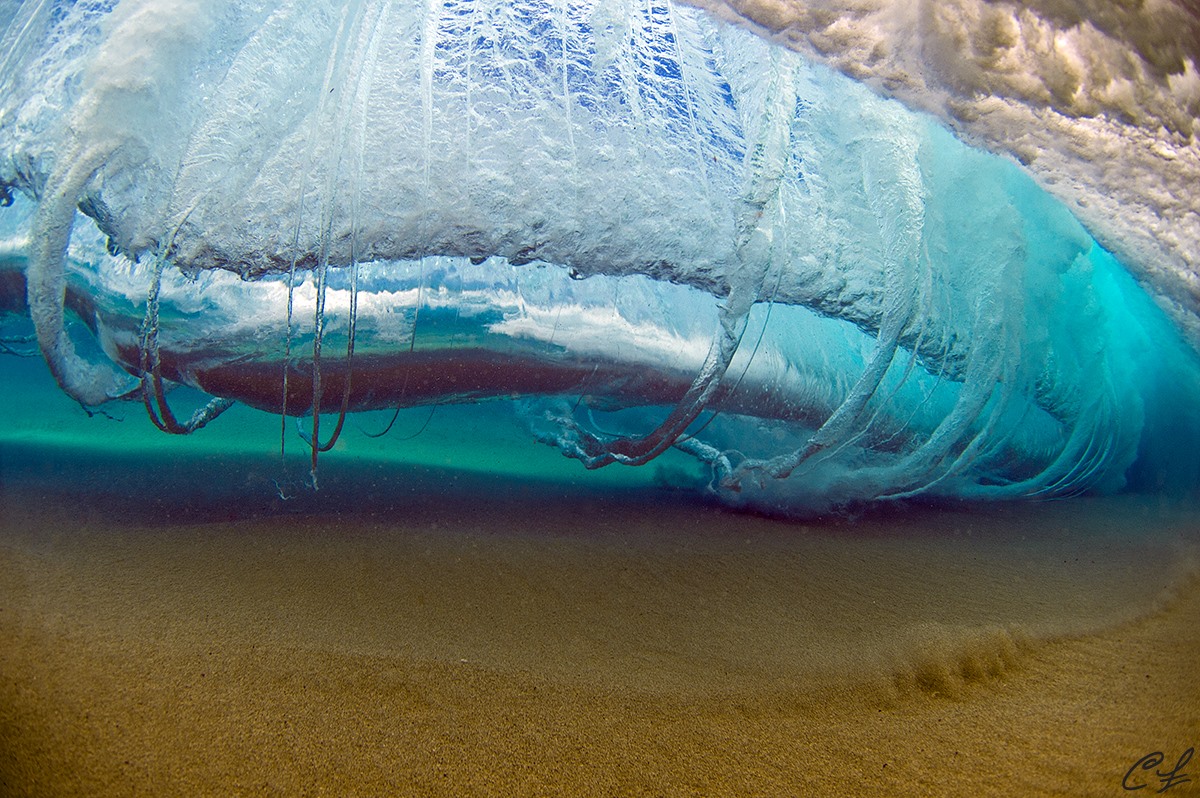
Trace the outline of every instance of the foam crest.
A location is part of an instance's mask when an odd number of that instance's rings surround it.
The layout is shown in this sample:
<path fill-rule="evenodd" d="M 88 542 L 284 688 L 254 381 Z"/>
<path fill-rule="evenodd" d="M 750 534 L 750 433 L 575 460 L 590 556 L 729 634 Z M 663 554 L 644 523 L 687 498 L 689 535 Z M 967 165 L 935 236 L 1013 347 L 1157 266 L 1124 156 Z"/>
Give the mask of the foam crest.
<path fill-rule="evenodd" d="M 995 3 L 975 0 L 929 3 L 751 0 L 744 2 L 697 0 L 696 4 L 800 50 L 914 108 L 934 113 L 970 141 L 1020 161 L 1144 282 L 1196 345 L 1200 340 L 1200 203 L 1193 186 L 1200 184 L 1200 79 L 1200 15 L 1186 2 L 1075 3 L 1046 0 Z"/>

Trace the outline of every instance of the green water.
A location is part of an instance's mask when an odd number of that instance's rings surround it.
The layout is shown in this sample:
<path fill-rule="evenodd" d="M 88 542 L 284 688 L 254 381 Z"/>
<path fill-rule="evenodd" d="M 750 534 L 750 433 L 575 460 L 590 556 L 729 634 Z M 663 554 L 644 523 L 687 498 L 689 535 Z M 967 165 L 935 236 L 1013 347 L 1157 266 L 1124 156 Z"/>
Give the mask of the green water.
<path fill-rule="evenodd" d="M 41 359 L 0 356 L 0 378 L 5 395 L 0 423 L 0 451 L 9 450 L 4 467 L 10 477 L 21 464 L 14 460 L 14 446 L 24 451 L 71 451 L 75 457 L 147 458 L 161 462 L 182 459 L 220 458 L 226 471 L 210 476 L 238 481 L 253 470 L 267 487 L 277 481 L 287 493 L 312 490 L 304 485 L 310 457 L 307 445 L 299 436 L 294 418 L 282 426 L 280 417 L 237 404 L 207 427 L 187 436 L 172 436 L 155 428 L 139 402 L 115 402 L 105 406 L 102 413 L 88 413 L 58 389 Z M 586 488 L 619 490 L 703 483 L 701 468 L 689 457 L 673 450 L 644 468 L 614 467 L 591 471 L 531 437 L 510 401 L 495 401 L 472 405 L 448 405 L 402 409 L 387 436 L 370 437 L 386 428 L 394 413 L 388 411 L 352 414 L 334 449 L 320 456 L 320 480 L 335 479 L 339 472 L 364 467 L 420 468 Z M 208 397 L 182 387 L 168 396 L 177 415 L 185 418 Z M 322 418 L 323 435 L 334 427 L 335 417 Z M 281 431 L 285 434 L 286 460 L 280 458 Z"/>

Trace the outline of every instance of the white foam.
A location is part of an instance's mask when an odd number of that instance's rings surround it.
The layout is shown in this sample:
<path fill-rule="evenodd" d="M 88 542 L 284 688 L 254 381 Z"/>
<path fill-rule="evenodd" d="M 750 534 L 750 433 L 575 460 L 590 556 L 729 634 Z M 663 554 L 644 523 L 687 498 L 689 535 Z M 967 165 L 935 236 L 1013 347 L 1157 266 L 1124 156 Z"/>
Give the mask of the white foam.
<path fill-rule="evenodd" d="M 1080 3 L 1057 0 L 1010 2 L 968 0 L 892 2 L 881 0 L 687 0 L 725 18 L 735 20 L 822 61 L 919 110 L 935 114 L 971 142 L 1018 159 L 1142 280 L 1195 344 L 1200 343 L 1200 81 L 1200 16 L 1182 0 L 1156 0 L 1152 2 Z"/>

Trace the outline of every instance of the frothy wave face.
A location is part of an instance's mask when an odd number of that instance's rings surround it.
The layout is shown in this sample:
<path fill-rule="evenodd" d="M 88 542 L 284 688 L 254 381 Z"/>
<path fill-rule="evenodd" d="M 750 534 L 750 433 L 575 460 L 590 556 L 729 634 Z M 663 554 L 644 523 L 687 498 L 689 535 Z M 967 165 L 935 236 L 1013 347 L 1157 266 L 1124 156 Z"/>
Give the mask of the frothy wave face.
<path fill-rule="evenodd" d="M 917 108 L 935 114 L 972 142 L 1018 159 L 1139 277 L 1196 346 L 1200 339 L 1200 129 L 1200 8 L 1187 0 L 1120 1 L 1098 0 L 953 0 L 915 3 L 770 0 L 696 0 L 696 4 L 761 31 Z"/>
<path fill-rule="evenodd" d="M 1069 211 L 1011 162 L 967 147 L 937 124 L 783 47 L 694 9 L 662 4 L 449 2 L 422 8 L 383 2 L 124 2 L 9 7 L 0 72 L 0 179 L 13 207 L 0 218 L 10 237 L 0 264 L 0 307 L 29 312 L 45 359 L 62 387 L 86 406 L 133 394 L 167 432 L 197 430 L 235 400 L 313 420 L 305 438 L 315 457 L 323 448 L 320 413 L 518 395 L 538 436 L 590 466 L 645 463 L 673 445 L 710 464 L 721 495 L 786 507 L 934 493 L 968 497 L 1061 495 L 1122 485 L 1142 454 L 1173 421 L 1163 409 L 1198 395 L 1196 359 L 1144 294 Z M 1162 217 L 1180 236 L 1152 235 L 1161 256 L 1138 264 L 1182 280 L 1187 224 Z M 171 382 L 193 384 L 217 398 L 189 421 L 176 420 L 164 395 Z M 742 9 L 759 23 L 794 34 L 802 28 L 764 6 Z M 101 346 L 89 356 L 69 330 L 67 309 L 86 322 Z M 845 18 L 885 31 L 880 11 Z M 1104 215 L 1105 228 L 1121 243 L 1121 224 Z"/>

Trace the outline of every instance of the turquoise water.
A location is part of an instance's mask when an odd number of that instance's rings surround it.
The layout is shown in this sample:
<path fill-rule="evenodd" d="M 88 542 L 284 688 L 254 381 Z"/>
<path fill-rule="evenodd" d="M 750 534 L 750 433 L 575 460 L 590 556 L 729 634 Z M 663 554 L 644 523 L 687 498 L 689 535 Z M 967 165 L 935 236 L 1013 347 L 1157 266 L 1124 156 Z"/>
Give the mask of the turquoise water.
<path fill-rule="evenodd" d="M 230 410 L 211 428 L 187 437 L 167 436 L 151 424 L 140 401 L 117 403 L 90 414 L 59 390 L 39 358 L 20 358 L 0 357 L 0 375 L 8 391 L 0 431 L 3 475 L 7 480 L 32 478 L 22 473 L 26 459 L 38 463 L 36 474 L 52 479 L 55 458 L 113 462 L 114 485 L 120 483 L 120 464 L 139 464 L 160 474 L 162 492 L 188 488 L 201 503 L 206 489 L 217 502 L 232 485 L 244 500 L 301 497 L 308 506 L 320 505 L 320 495 L 313 492 L 309 478 L 309 454 L 292 418 L 285 424 L 287 457 L 281 459 L 281 418 L 240 405 Z M 533 439 L 510 404 L 498 402 L 475 405 L 446 405 L 405 409 L 397 417 L 388 435 L 372 439 L 392 421 L 392 411 L 356 414 L 348 423 L 351 427 L 321 462 L 330 494 L 351 488 L 351 480 L 366 471 L 403 481 L 405 474 L 417 473 L 422 487 L 435 492 L 439 480 L 473 479 L 486 490 L 487 476 L 527 481 L 540 489 L 609 490 L 698 487 L 703 474 L 692 459 L 676 452 L 645 468 L 590 471 Z M 171 395 L 182 415 L 208 398 L 183 387 Z"/>

